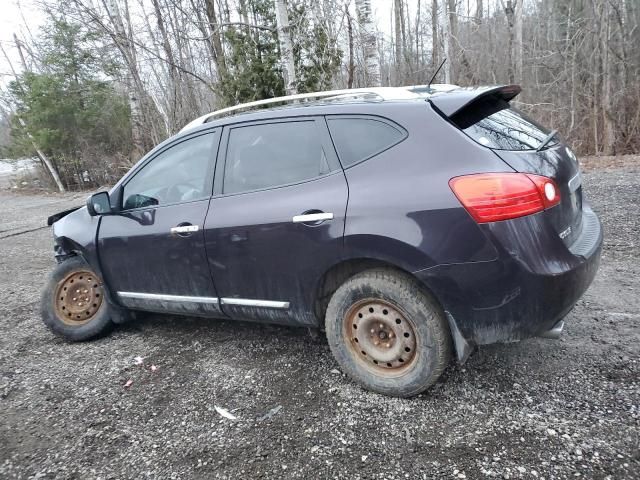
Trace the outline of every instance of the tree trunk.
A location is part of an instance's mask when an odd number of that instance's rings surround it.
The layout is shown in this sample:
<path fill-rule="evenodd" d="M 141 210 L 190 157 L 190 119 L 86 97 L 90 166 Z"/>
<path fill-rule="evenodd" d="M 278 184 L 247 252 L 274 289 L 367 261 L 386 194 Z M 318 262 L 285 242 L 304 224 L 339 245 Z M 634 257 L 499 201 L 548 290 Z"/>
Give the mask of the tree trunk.
<path fill-rule="evenodd" d="M 443 67 L 445 78 L 445 83 L 450 84 L 452 81 L 452 70 L 451 66 L 453 62 L 453 58 L 450 58 L 451 50 L 450 51 L 451 40 L 450 17 L 448 13 L 448 0 L 443 0 L 442 22 L 443 52 L 446 62 Z"/>
<path fill-rule="evenodd" d="M 137 160 L 144 154 L 147 148 L 143 131 L 144 119 L 142 100 L 145 94 L 139 73 L 135 49 L 125 28 L 122 18 L 121 13 L 116 0 L 106 0 L 105 6 L 115 30 L 115 36 L 116 44 L 123 56 L 127 65 L 129 72 L 125 79 L 126 88 L 129 102 L 130 110 L 132 133 L 132 142 L 133 146 L 131 154 L 132 158 Z"/>
<path fill-rule="evenodd" d="M 394 0 L 394 10 L 395 32 L 395 52 L 396 74 L 396 84 L 400 85 L 403 81 L 403 61 L 402 38 L 402 29 L 401 25 L 402 21 L 402 0 Z"/>
<path fill-rule="evenodd" d="M 420 27 L 421 23 L 421 0 L 418 0 L 417 5 L 415 25 L 415 49 L 416 47 L 415 56 L 415 64 L 416 76 L 419 77 L 415 79 L 417 84 L 419 82 L 420 72 L 420 68 L 421 58 L 420 51 L 421 31 Z"/>
<path fill-rule="evenodd" d="M 515 83 L 515 70 L 514 66 L 515 48 L 514 32 L 515 12 L 512 0 L 508 0 L 504 10 L 508 25 L 508 77 L 511 84 Z"/>
<path fill-rule="evenodd" d="M 220 29 L 215 9 L 215 0 L 205 0 L 206 9 L 206 13 L 210 29 L 212 51 L 213 59 L 215 64 L 219 82 L 223 80 L 227 77 L 227 69 L 224 52 L 221 40 Z"/>
<path fill-rule="evenodd" d="M 449 69 L 449 73 L 450 81 L 447 83 L 456 83 L 456 77 L 457 73 L 455 68 L 457 64 L 457 56 L 456 54 L 458 30 L 457 25 L 458 25 L 456 7 L 457 7 L 456 0 L 448 0 L 448 23 L 449 32 L 448 39 L 449 47 L 447 58 L 448 58 L 447 65 Z"/>
<path fill-rule="evenodd" d="M 476 8 L 475 21 L 478 25 L 482 24 L 482 22 L 484 11 L 483 0 L 476 0 Z"/>
<path fill-rule="evenodd" d="M 438 0 L 432 0 L 431 22 L 432 44 L 432 67 L 435 68 L 439 63 L 439 57 L 438 53 L 439 49 L 439 33 L 438 10 Z"/>
<path fill-rule="evenodd" d="M 604 155 L 614 155 L 616 138 L 614 124 L 612 117 L 613 111 L 611 88 L 611 65 L 609 47 L 611 40 L 611 28 L 609 14 L 609 5 L 607 1 L 604 1 L 602 6 L 603 12 L 601 19 L 602 23 L 600 36 L 601 48 L 602 72 L 603 76 L 602 83 L 602 104 L 603 126 L 603 151 Z"/>
<path fill-rule="evenodd" d="M 515 19 L 514 23 L 515 35 L 515 82 L 521 84 L 523 81 L 523 0 L 515 0 Z"/>
<path fill-rule="evenodd" d="M 354 74 L 355 69 L 354 58 L 354 47 L 353 32 L 352 19 L 350 14 L 348 10 L 348 6 L 345 5 L 345 11 L 347 23 L 348 45 L 348 53 L 349 57 L 347 68 L 347 88 L 349 89 L 353 88 Z"/>
<path fill-rule="evenodd" d="M 180 86 L 180 77 L 167 32 L 163 19 L 163 15 L 159 4 L 159 0 L 152 0 L 152 2 L 156 16 L 157 25 L 161 36 L 163 49 L 167 60 L 169 77 L 169 88 L 168 96 L 170 97 L 168 103 L 170 107 L 168 114 L 168 130 L 173 133 L 180 122 L 177 110 L 179 108 L 177 99 Z"/>
<path fill-rule="evenodd" d="M 284 80 L 286 95 L 292 95 L 297 93 L 297 83 L 289 22 L 286 0 L 275 0 L 277 31 L 280 50 L 280 57 Z"/>
<path fill-rule="evenodd" d="M 367 86 L 376 87 L 381 86 L 381 75 L 380 58 L 377 46 L 377 41 L 375 27 L 372 16 L 371 0 L 355 0 L 358 21 L 360 28 L 360 42 L 363 48 L 365 68 L 365 82 Z"/>

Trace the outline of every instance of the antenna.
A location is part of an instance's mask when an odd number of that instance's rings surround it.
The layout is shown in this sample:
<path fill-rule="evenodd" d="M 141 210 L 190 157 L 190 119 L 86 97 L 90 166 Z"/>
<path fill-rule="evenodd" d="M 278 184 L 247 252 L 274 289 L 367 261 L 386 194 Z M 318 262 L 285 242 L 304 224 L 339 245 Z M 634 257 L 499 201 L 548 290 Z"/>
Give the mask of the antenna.
<path fill-rule="evenodd" d="M 431 78 L 427 86 L 427 87 L 431 87 L 430 86 L 439 72 L 447 61 L 447 58 L 444 58 L 443 60 Z"/>

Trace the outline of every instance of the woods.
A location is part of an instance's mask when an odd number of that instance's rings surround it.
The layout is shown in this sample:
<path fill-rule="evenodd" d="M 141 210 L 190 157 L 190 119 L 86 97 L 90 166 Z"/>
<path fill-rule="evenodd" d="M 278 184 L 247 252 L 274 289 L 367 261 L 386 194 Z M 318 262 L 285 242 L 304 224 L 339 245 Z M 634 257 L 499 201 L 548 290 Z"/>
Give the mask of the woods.
<path fill-rule="evenodd" d="M 110 183 L 152 147 L 201 114 L 238 103 L 288 94 L 338 88 L 426 84 L 442 59 L 448 59 L 435 82 L 465 85 L 519 83 L 524 88 L 515 105 L 549 127 L 558 129 L 580 154 L 620 154 L 640 151 L 640 48 L 640 3 L 630 0 L 135 0 L 52 0 L 38 4 L 47 20 L 40 32 L 18 24 L 13 44 L 3 44 L 4 61 L 10 63 L 16 74 L 2 91 L 2 121 L 11 127 L 11 136 L 2 148 L 5 156 L 34 156 L 34 143 L 49 157 L 67 189 Z"/>

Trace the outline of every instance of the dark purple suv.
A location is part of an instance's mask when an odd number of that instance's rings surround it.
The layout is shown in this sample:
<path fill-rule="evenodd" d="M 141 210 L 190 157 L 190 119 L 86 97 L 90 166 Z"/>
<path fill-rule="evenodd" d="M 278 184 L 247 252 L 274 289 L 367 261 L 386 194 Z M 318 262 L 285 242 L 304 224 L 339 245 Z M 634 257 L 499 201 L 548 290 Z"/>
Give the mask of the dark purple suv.
<path fill-rule="evenodd" d="M 41 316 L 48 327 L 68 340 L 80 341 L 99 336 L 131 317 L 131 311 L 149 311 L 324 328 L 331 349 L 342 369 L 365 387 L 388 395 L 411 396 L 433 385 L 453 355 L 463 362 L 475 346 L 536 336 L 558 337 L 564 318 L 591 283 L 598 268 L 603 234 L 599 220 L 583 199 L 579 166 L 574 154 L 561 140 L 508 105 L 521 89 L 516 86 L 471 89 L 412 87 L 317 94 L 321 99 L 223 117 L 218 114 L 275 101 L 256 102 L 203 116 L 151 151 L 109 191 L 92 195 L 84 208 L 60 213 L 48 219 L 54 228 L 56 265 L 43 295 Z M 306 94 L 277 100 L 309 100 Z"/>

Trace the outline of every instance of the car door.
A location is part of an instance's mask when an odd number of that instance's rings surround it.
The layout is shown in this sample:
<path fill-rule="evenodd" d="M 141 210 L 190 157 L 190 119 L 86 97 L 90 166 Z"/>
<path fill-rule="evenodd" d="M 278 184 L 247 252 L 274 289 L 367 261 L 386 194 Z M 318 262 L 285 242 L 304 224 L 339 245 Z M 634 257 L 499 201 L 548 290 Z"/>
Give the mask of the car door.
<path fill-rule="evenodd" d="M 346 181 L 332 145 L 324 119 L 307 117 L 232 125 L 225 128 L 220 150 L 223 161 L 216 170 L 214 193 L 205 223 L 205 238 L 210 266 L 220 296 L 222 312 L 233 318 L 310 325 L 314 324 L 313 305 L 319 278 L 341 258 L 344 221 L 348 191 Z"/>
<path fill-rule="evenodd" d="M 116 214 L 102 216 L 98 237 L 98 252 L 105 279 L 122 304 L 128 307 L 156 311 L 196 314 L 216 314 L 220 312 L 218 298 L 210 273 L 205 252 L 203 225 L 211 196 L 213 171 L 221 129 L 194 135 L 170 145 L 152 157 L 124 180 L 115 195 L 120 206 Z"/>

